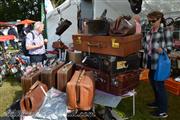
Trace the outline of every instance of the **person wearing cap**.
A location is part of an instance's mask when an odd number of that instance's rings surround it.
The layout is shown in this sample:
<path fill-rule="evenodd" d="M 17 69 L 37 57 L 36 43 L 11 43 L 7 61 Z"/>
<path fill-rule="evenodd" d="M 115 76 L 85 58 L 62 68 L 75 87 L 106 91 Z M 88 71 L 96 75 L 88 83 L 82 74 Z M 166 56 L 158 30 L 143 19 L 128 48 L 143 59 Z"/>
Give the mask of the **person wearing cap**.
<path fill-rule="evenodd" d="M 150 70 L 149 75 L 150 84 L 151 84 L 153 90 L 154 96 L 154 101 L 146 105 L 150 108 L 156 108 L 156 109 L 152 114 L 153 117 L 161 118 L 165 118 L 168 117 L 167 111 L 168 109 L 167 95 L 166 90 L 164 85 L 164 81 L 158 81 L 154 79 L 155 72 L 157 68 L 157 64 L 159 56 L 163 51 L 164 49 L 168 54 L 172 49 L 172 34 L 170 30 L 166 27 L 164 16 L 162 12 L 158 11 L 154 11 L 150 13 L 147 16 L 149 24 L 147 25 L 148 27 L 144 29 L 145 31 L 144 30 L 143 49 L 144 47 L 143 65 L 144 67 L 149 69 Z"/>

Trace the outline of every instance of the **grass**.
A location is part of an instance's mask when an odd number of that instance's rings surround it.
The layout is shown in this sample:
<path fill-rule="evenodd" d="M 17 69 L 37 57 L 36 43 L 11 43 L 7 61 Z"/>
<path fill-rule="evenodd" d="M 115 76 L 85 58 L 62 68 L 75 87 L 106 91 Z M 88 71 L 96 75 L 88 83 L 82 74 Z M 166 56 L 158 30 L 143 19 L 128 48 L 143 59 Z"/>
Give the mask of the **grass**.
<path fill-rule="evenodd" d="M 154 110 L 152 109 L 147 108 L 146 104 L 149 102 L 153 102 L 152 101 L 154 97 L 153 96 L 152 90 L 148 82 L 141 81 L 140 84 L 136 90 L 137 93 L 136 98 L 136 115 L 133 117 L 129 119 L 132 120 L 156 120 L 158 119 L 153 119 L 150 114 L 151 110 L 152 111 Z M 176 96 L 168 92 L 168 118 L 164 119 L 165 120 L 180 120 L 180 96 Z M 116 109 L 116 111 L 120 113 L 121 114 L 126 114 L 126 116 L 131 116 L 132 114 L 132 96 L 131 98 L 127 98 L 122 100 Z"/>
<path fill-rule="evenodd" d="M 153 100 L 153 96 L 151 87 L 150 87 L 149 83 L 141 81 L 136 91 L 137 92 L 136 99 L 136 115 L 128 119 L 133 120 L 156 120 L 158 119 L 153 119 L 149 113 L 153 110 L 146 107 L 146 103 L 147 103 Z M 6 110 L 8 107 L 10 105 L 19 98 L 21 97 L 22 91 L 20 84 L 20 82 L 16 80 L 13 80 L 12 77 L 9 77 L 8 80 L 5 81 L 2 87 L 0 87 L 0 117 L 5 116 L 6 114 Z M 168 111 L 169 117 L 166 119 L 163 120 L 179 120 L 180 118 L 180 96 L 176 96 L 172 94 L 168 93 L 169 107 L 169 113 Z M 132 98 L 127 98 L 122 100 L 116 109 L 117 112 L 122 115 L 131 116 L 132 114 Z"/>
<path fill-rule="evenodd" d="M 7 80 L 4 81 L 2 86 L 0 88 L 0 117 L 5 116 L 6 116 L 6 109 L 14 102 L 19 98 L 20 98 L 22 93 L 22 89 L 19 81 L 18 80 L 14 80 L 12 77 L 8 77 Z"/>

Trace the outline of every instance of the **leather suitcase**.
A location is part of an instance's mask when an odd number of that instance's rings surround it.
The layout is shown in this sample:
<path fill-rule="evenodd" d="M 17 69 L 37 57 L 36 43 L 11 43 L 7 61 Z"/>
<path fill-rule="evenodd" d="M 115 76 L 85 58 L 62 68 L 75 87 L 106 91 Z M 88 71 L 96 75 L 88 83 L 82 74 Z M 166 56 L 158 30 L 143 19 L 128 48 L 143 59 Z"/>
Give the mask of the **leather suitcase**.
<path fill-rule="evenodd" d="M 69 82 L 68 82 L 66 90 L 67 94 L 67 101 L 68 107 L 70 110 L 74 110 L 76 109 L 85 111 L 89 110 L 93 107 L 93 103 L 95 92 L 95 88 L 94 79 L 92 73 L 93 72 L 82 70 L 78 70 L 80 71 L 75 71 L 74 75 L 73 76 Z"/>
<path fill-rule="evenodd" d="M 99 70 L 93 70 L 93 73 L 95 81 L 95 88 L 102 91 L 107 92 L 109 92 L 110 86 L 111 76 L 110 75 L 103 72 Z"/>
<path fill-rule="evenodd" d="M 169 79 L 165 81 L 165 86 L 167 90 L 168 91 L 173 94 L 179 96 L 180 96 L 180 82 L 175 81 L 174 78 L 169 78 Z"/>
<path fill-rule="evenodd" d="M 23 75 L 21 78 L 21 85 L 23 90 L 23 94 L 27 94 L 25 93 L 28 92 L 30 88 L 37 80 L 41 80 L 41 76 L 40 76 L 42 71 L 44 70 L 42 69 L 37 70 L 39 69 L 37 69 L 31 72 L 31 73 L 27 75 Z"/>
<path fill-rule="evenodd" d="M 131 70 L 139 69 L 140 65 L 140 61 L 139 57 L 137 53 L 129 55 L 126 57 L 121 57 L 111 56 L 95 54 L 90 54 L 90 56 L 87 56 L 87 57 L 84 63 L 83 64 L 89 67 L 91 67 L 97 69 L 98 69 L 104 72 L 113 74 L 118 73 L 120 73 Z"/>
<path fill-rule="evenodd" d="M 66 87 L 67 83 L 71 78 L 73 74 L 74 70 L 73 71 L 74 64 L 71 62 L 72 63 L 68 63 L 61 67 L 57 72 L 57 89 L 64 92 L 66 91 Z"/>
<path fill-rule="evenodd" d="M 122 74 L 120 74 L 111 79 L 111 81 L 109 93 L 120 96 L 121 95 L 122 95 L 136 88 L 139 82 L 139 78 L 140 72 L 139 70 L 134 70 L 132 71 L 126 72 Z"/>
<path fill-rule="evenodd" d="M 82 58 L 82 52 L 78 51 L 75 51 L 71 52 L 73 51 L 68 51 L 68 60 L 71 61 L 72 61 L 77 64 L 81 64 Z"/>
<path fill-rule="evenodd" d="M 47 85 L 48 87 L 49 90 L 52 86 L 53 87 L 57 88 L 57 72 L 64 64 L 64 62 L 59 62 L 57 65 L 44 68 L 44 69 L 41 73 L 41 81 Z"/>
<path fill-rule="evenodd" d="M 95 88 L 105 92 L 109 92 L 110 87 L 111 75 L 101 71 L 101 70 L 96 69 L 82 65 L 78 64 L 76 64 L 76 70 L 80 70 L 85 69 L 87 71 L 92 71 L 94 77 L 95 83 Z"/>
<path fill-rule="evenodd" d="M 141 49 L 141 44 L 142 34 L 136 34 L 123 37 L 113 36 L 92 36 L 84 35 L 78 34 L 80 35 L 74 35 L 72 36 L 73 38 L 74 49 L 77 50 L 87 52 L 109 55 L 119 56 L 123 57 L 137 52 Z"/>
<path fill-rule="evenodd" d="M 98 70 L 93 70 L 94 75 L 95 79 L 96 90 L 97 89 L 114 95 L 118 95 L 117 96 L 125 94 L 127 92 L 136 88 L 139 82 L 139 80 L 140 70 L 135 70 L 121 73 L 117 74 L 110 74 L 110 73 L 108 74 Z"/>

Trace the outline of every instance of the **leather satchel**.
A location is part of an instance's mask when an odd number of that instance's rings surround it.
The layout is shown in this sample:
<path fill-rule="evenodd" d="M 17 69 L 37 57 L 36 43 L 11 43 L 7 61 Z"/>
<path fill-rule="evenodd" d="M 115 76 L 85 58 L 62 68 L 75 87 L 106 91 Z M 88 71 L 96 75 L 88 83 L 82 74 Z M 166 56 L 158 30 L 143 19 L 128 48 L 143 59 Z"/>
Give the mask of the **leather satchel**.
<path fill-rule="evenodd" d="M 29 91 L 27 92 L 25 96 L 23 96 L 20 102 L 21 112 L 26 115 L 33 115 L 31 114 L 36 113 L 42 104 L 46 93 L 44 92 L 47 92 L 48 89 L 47 86 L 39 81 L 36 81 L 31 87 Z"/>
<path fill-rule="evenodd" d="M 136 30 L 136 26 L 135 21 L 132 20 L 134 19 L 130 19 L 128 18 L 127 20 L 127 16 L 121 16 L 119 17 L 111 24 L 110 29 L 110 35 L 114 35 L 123 36 L 131 35 L 135 34 Z"/>
<path fill-rule="evenodd" d="M 68 47 L 60 40 L 56 40 L 58 41 L 53 42 L 52 47 L 56 49 L 68 49 Z"/>
<path fill-rule="evenodd" d="M 87 71 L 83 70 L 84 71 L 78 70 L 80 71 L 75 71 L 74 75 L 68 83 L 66 88 L 67 96 L 67 104 L 69 109 L 72 110 L 78 109 L 79 110 L 87 111 L 91 109 L 93 105 L 93 103 L 95 92 L 95 86 L 94 79 L 93 75 L 91 71 Z"/>
<path fill-rule="evenodd" d="M 65 20 L 61 18 L 60 22 L 59 23 L 57 28 L 56 29 L 56 33 L 57 35 L 61 35 L 65 30 L 69 28 L 69 27 L 72 23 L 72 22 L 66 19 Z"/>

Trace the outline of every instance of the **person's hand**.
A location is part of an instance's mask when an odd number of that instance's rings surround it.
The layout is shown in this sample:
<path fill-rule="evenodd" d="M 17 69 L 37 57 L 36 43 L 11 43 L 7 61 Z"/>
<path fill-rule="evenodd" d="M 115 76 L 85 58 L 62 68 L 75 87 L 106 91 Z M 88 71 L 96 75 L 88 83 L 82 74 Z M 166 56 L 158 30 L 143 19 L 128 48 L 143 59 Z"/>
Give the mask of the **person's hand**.
<path fill-rule="evenodd" d="M 44 43 L 47 44 L 48 42 L 48 40 L 46 39 L 44 39 Z"/>
<path fill-rule="evenodd" d="M 40 48 L 44 46 L 44 43 L 41 43 L 37 45 L 37 48 Z"/>
<path fill-rule="evenodd" d="M 163 52 L 163 49 L 162 48 L 158 48 L 157 50 L 156 48 L 156 52 L 160 53 L 159 54 Z"/>

